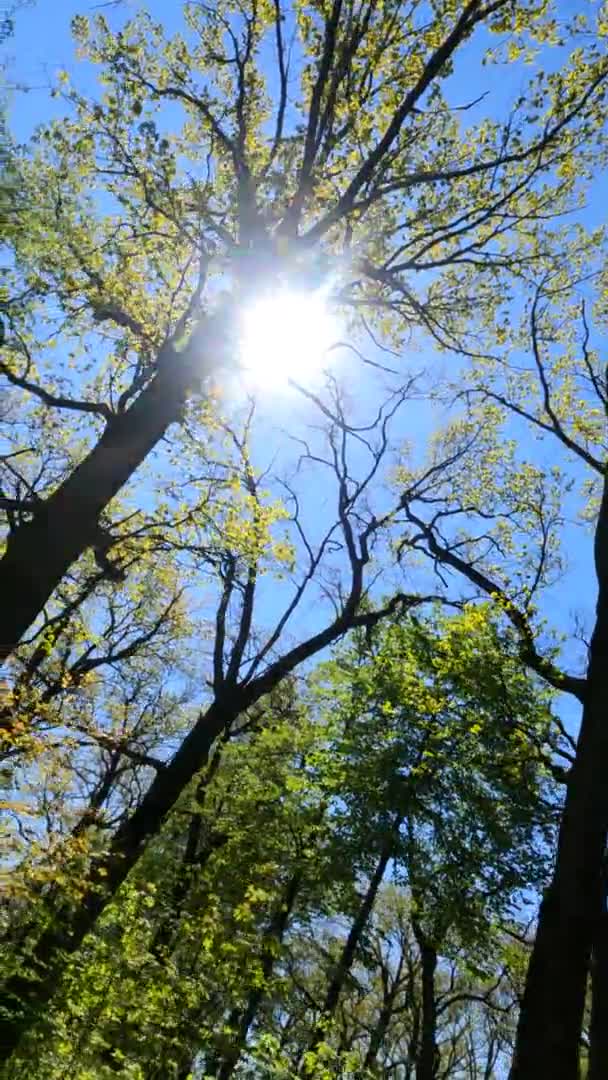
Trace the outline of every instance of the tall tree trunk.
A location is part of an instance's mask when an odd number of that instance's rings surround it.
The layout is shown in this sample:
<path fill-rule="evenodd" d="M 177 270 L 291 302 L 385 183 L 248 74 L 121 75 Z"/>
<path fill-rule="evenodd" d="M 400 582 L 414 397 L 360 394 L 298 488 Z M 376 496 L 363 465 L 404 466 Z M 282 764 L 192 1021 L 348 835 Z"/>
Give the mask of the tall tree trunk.
<path fill-rule="evenodd" d="M 171 424 L 178 421 L 191 384 L 202 380 L 214 359 L 213 350 L 220 347 L 221 317 L 208 319 L 203 327 L 196 331 L 187 347 L 178 354 L 169 343 L 162 347 L 157 360 L 157 374 L 126 411 L 112 418 L 95 446 L 51 496 L 42 503 L 30 522 L 21 525 L 10 534 L 5 553 L 0 560 L 0 596 L 3 602 L 0 617 L 0 663 L 10 655 L 25 632 L 41 611 L 69 568 L 89 546 L 95 546 L 100 515 L 158 443 Z"/>
<path fill-rule="evenodd" d="M 435 1080 L 437 1072 L 437 1009 L 435 989 L 435 975 L 437 964 L 437 952 L 423 931 L 417 919 L 412 919 L 412 926 L 420 952 L 422 996 L 422 1009 L 419 1044 L 416 1060 L 416 1080 Z"/>
<path fill-rule="evenodd" d="M 591 1004 L 589 1064 L 587 1080 L 604 1080 L 608 1075 L 608 885 L 607 868 L 605 863 L 604 872 L 602 904 L 592 950 L 591 973 Z"/>
<path fill-rule="evenodd" d="M 327 1025 L 335 1013 L 344 985 L 353 963 L 356 953 L 370 916 L 388 864 L 394 853 L 401 820 L 397 818 L 383 844 L 375 869 L 351 926 L 338 961 L 333 970 L 323 1003 L 321 1019 L 314 1032 L 309 1049 L 313 1054 L 325 1039 Z M 304 1067 L 304 1076 L 308 1072 Z"/>
<path fill-rule="evenodd" d="M 585 698 L 575 761 L 569 776 L 553 880 L 541 905 L 537 932 L 529 966 L 517 1033 L 516 1051 L 510 1075 L 511 1080 L 538 1080 L 545 1075 L 553 1080 L 576 1080 L 579 1074 L 579 1051 L 590 957 L 602 892 L 602 869 L 608 826 L 608 483 L 606 479 L 595 537 L 595 562 L 599 589 L 596 622 L 591 641 Z"/>

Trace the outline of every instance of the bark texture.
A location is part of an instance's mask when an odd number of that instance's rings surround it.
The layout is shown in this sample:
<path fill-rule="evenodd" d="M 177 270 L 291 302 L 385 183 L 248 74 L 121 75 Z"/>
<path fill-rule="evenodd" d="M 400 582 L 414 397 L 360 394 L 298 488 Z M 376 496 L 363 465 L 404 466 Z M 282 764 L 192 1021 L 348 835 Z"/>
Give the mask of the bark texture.
<path fill-rule="evenodd" d="M 595 536 L 595 561 L 598 583 L 597 617 L 591 641 L 582 720 L 575 761 L 570 772 L 553 879 L 540 908 L 538 928 L 528 972 L 518 1027 L 516 1050 L 509 1080 L 535 1080 L 546 1075 L 554 1080 L 578 1080 L 580 1040 L 589 967 L 603 891 L 603 865 L 608 827 L 608 616 L 608 493 L 606 479 Z"/>

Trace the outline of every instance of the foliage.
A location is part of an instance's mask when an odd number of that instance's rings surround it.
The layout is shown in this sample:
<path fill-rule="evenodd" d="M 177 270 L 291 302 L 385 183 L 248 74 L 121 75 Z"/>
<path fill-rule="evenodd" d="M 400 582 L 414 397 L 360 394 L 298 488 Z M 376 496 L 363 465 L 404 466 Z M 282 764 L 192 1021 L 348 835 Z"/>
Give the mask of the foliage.
<path fill-rule="evenodd" d="M 482 1012 L 465 1023 L 500 1029 L 501 994 L 507 995 L 507 942 L 494 939 L 497 926 L 517 916 L 520 891 L 543 881 L 545 845 L 539 831 L 550 829 L 555 807 L 539 808 L 538 791 L 550 788 L 533 743 L 551 718 L 542 693 L 534 692 L 509 644 L 482 609 L 411 625 L 397 623 L 378 633 L 371 651 L 362 639 L 316 671 L 311 688 L 299 700 L 295 683 L 288 684 L 218 745 L 209 765 L 183 798 L 86 945 L 68 967 L 56 1005 L 24 1048 L 21 1068 L 31 1076 L 149 1076 L 157 1061 L 166 1076 L 203 1055 L 209 1075 L 222 1075 L 228 1061 L 237 1074 L 295 1075 L 346 1054 L 351 1068 L 373 1070 L 372 1055 L 396 1053 L 404 1039 L 415 1061 L 420 993 L 416 933 L 422 924 L 442 958 L 436 979 L 442 1021 L 437 1039 L 448 1058 L 467 1054 L 459 1002 L 477 1001 Z M 315 1035 L 348 928 L 354 921 L 395 813 L 401 823 L 391 846 L 390 885 L 382 887 L 358 934 L 353 961 L 341 976 L 339 1011 L 325 1012 L 322 1043 Z M 369 1042 L 375 1024 L 384 1023 L 379 995 L 387 970 L 396 982 L 383 1038 Z M 475 670 L 486 684 L 486 713 L 477 694 L 471 698 Z M 252 1013 L 245 1033 L 240 1025 L 248 1007 Z M 510 763 L 506 783 L 498 762 Z M 399 958 L 390 943 L 395 940 L 405 952 Z M 354 1028 L 344 1047 L 343 1026 Z"/>
<path fill-rule="evenodd" d="M 0 708 L 5 893 L 0 913 L 6 974 L 0 1009 L 0 1039 L 8 1076 L 198 1076 L 374 1076 L 393 1069 L 420 1080 L 504 1071 L 514 1045 L 515 1011 L 523 995 L 513 1080 L 576 1076 L 590 954 L 597 972 L 608 811 L 602 780 L 608 761 L 602 722 L 608 654 L 605 461 L 606 387 L 600 348 L 606 317 L 605 238 L 584 206 L 605 159 L 606 10 L 583 0 L 571 14 L 550 1 L 416 0 L 224 0 L 212 5 L 192 0 L 167 27 L 113 5 L 71 24 L 82 68 L 59 74 L 48 117 L 25 145 L 11 147 L 0 194 L 9 254 L 3 293 L 0 426 L 0 655 L 6 664 Z M 261 300 L 286 294 L 318 298 L 338 321 L 340 341 L 324 355 L 325 368 L 268 391 L 247 367 L 244 317 Z M 598 618 L 572 635 L 566 619 L 568 557 L 593 523 Z M 521 973 L 534 936 L 521 911 L 547 886 L 528 976 Z M 567 694 L 584 710 L 578 749 L 562 701 Z M 548 871 L 566 781 L 555 873 Z M 308 328 L 294 325 L 282 345 L 287 369 L 291 343 Z M 600 1060 L 598 1024 L 590 1023 L 590 1058 Z"/>

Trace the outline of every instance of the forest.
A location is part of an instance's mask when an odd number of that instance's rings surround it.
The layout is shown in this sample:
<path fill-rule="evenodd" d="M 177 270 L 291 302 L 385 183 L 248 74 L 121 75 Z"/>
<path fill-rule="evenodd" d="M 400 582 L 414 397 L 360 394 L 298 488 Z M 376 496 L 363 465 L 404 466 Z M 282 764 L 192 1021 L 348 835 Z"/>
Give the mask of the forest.
<path fill-rule="evenodd" d="M 17 1080 L 608 1080 L 608 447 L 608 7 L 604 0 L 163 0 L 86 3 L 17 0 L 0 23 L 0 217 L 3 253 L 0 303 L 0 1078 Z M 32 55 L 50 63 L 33 79 Z"/>

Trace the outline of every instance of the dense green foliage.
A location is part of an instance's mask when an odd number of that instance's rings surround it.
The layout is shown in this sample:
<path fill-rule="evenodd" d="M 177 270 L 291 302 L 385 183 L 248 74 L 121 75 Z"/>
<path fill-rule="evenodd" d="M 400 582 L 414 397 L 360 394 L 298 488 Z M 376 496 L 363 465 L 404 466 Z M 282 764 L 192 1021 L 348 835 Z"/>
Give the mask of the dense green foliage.
<path fill-rule="evenodd" d="M 308 1075 L 376 1075 L 380 1059 L 404 1053 L 416 1061 L 415 1027 L 421 1023 L 420 950 L 431 945 L 437 957 L 433 983 L 440 1017 L 435 1041 L 451 1076 L 470 1058 L 469 1071 L 486 1055 L 502 1057 L 510 1045 L 521 957 L 508 935 L 524 891 L 546 879 L 547 846 L 557 806 L 538 750 L 551 722 L 549 704 L 525 676 L 510 639 L 502 636 L 481 607 L 462 615 L 377 631 L 371 644 L 362 639 L 319 668 L 307 690 L 289 684 L 218 746 L 207 770 L 184 796 L 91 938 L 70 965 L 53 1008 L 23 1047 L 22 1075 L 57 1076 L 180 1076 L 193 1063 L 209 1075 Z M 358 927 L 352 957 L 342 971 L 340 964 L 352 926 Z M 374 906 L 357 922 L 380 863 Z M 71 884 L 83 869 L 81 848 L 68 868 Z M 32 890 L 33 866 L 21 863 L 23 886 Z M 44 889 L 35 904 L 44 912 Z M 338 978 L 336 1001 L 329 990 Z"/>

